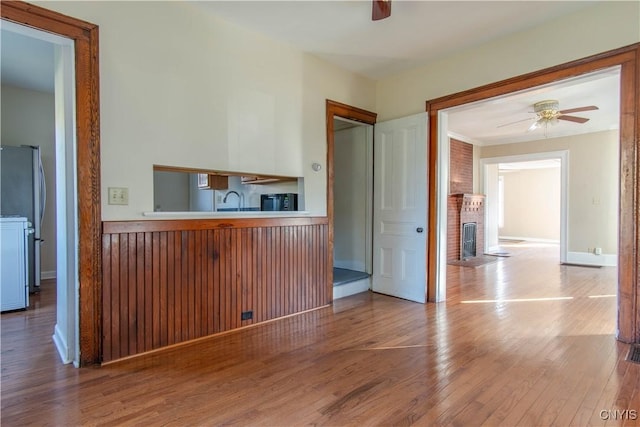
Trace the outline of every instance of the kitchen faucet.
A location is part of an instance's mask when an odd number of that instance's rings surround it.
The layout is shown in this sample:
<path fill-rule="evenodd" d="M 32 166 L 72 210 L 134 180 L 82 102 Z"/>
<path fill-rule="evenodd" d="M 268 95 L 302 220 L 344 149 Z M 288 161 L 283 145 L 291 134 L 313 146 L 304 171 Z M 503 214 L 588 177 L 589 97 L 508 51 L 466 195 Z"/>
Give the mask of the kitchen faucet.
<path fill-rule="evenodd" d="M 241 194 L 234 190 L 229 190 L 225 195 L 223 199 L 223 203 L 226 203 L 229 195 L 231 194 L 235 194 L 238 198 L 238 206 L 237 210 L 239 211 L 241 210 L 243 206 L 243 194 Z"/>

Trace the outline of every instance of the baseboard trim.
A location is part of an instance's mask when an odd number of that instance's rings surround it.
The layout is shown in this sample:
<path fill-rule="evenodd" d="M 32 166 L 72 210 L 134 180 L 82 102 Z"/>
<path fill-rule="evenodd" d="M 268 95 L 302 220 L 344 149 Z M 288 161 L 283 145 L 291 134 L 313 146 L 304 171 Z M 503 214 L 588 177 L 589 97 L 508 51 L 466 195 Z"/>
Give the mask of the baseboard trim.
<path fill-rule="evenodd" d="M 617 254 L 607 254 L 597 255 L 585 252 L 568 252 L 566 263 L 579 264 L 601 266 L 610 266 L 614 267 L 617 266 Z"/>
<path fill-rule="evenodd" d="M 56 271 L 41 271 L 41 280 L 56 279 Z"/>
<path fill-rule="evenodd" d="M 359 293 L 367 291 L 370 289 L 371 277 L 351 282 L 338 286 L 333 286 L 333 298 L 334 300 L 350 296 Z"/>
<path fill-rule="evenodd" d="M 66 341 L 61 333 L 59 328 L 57 324 L 54 329 L 54 333 L 52 337 L 56 348 L 57 349 L 61 359 L 64 364 L 70 364 L 73 360 L 69 356 L 69 349 Z"/>
<path fill-rule="evenodd" d="M 512 240 L 521 240 L 529 242 L 538 243 L 542 243 L 559 244 L 560 242 L 559 240 L 555 239 L 547 239 L 530 237 L 512 236 L 499 236 L 499 239 Z"/>

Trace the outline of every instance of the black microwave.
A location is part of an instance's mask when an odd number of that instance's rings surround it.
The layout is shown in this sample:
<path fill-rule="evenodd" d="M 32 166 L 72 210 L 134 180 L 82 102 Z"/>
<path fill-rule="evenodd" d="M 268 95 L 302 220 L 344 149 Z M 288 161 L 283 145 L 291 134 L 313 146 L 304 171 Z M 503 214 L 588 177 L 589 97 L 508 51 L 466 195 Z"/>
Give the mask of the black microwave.
<path fill-rule="evenodd" d="M 298 211 L 298 198 L 296 193 L 280 193 L 276 194 L 261 194 L 261 211 Z"/>

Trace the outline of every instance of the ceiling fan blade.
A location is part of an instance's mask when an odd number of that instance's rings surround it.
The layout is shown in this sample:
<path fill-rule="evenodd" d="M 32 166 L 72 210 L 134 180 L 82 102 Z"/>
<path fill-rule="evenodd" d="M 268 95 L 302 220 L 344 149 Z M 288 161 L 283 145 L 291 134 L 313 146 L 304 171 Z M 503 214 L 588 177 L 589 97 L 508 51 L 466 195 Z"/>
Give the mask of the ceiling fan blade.
<path fill-rule="evenodd" d="M 580 117 L 563 115 L 559 115 L 561 116 L 557 116 L 558 120 L 564 120 L 573 122 L 578 123 L 585 123 L 591 119 Z"/>
<path fill-rule="evenodd" d="M 536 120 L 527 130 L 527 132 L 529 132 L 533 131 L 539 127 L 540 125 L 540 120 Z"/>
<path fill-rule="evenodd" d="M 387 18 L 391 15 L 391 0 L 372 0 L 372 20 L 375 21 Z"/>
<path fill-rule="evenodd" d="M 596 106 L 584 106 L 586 107 L 581 107 L 559 111 L 560 114 L 565 114 L 578 112 L 596 110 L 600 109 Z"/>
<path fill-rule="evenodd" d="M 530 118 L 529 118 L 516 121 L 504 124 L 498 125 L 497 128 L 499 128 L 512 125 L 518 123 L 526 121 L 529 121 L 535 118 L 532 118 L 534 117 Z"/>

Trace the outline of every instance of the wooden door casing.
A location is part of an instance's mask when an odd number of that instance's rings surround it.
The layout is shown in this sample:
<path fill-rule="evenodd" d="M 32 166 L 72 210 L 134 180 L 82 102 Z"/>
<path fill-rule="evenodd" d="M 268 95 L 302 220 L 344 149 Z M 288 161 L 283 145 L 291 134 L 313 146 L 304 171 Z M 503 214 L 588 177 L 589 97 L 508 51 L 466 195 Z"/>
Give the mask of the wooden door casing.
<path fill-rule="evenodd" d="M 100 168 L 100 119 L 99 82 L 99 31 L 97 25 L 80 20 L 21 1 L 3 1 L 1 9 L 2 19 L 62 36 L 74 40 L 75 46 L 76 136 L 78 224 L 78 284 L 79 362 L 81 366 L 98 363 L 100 355 L 100 331 L 101 247 L 100 243 L 101 221 Z"/>

